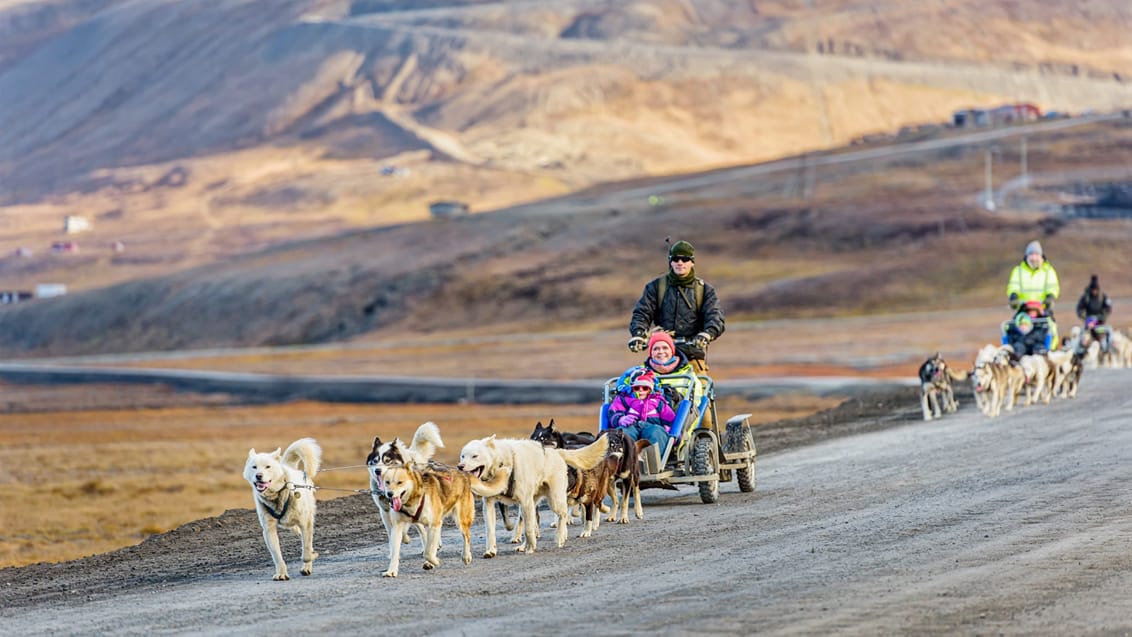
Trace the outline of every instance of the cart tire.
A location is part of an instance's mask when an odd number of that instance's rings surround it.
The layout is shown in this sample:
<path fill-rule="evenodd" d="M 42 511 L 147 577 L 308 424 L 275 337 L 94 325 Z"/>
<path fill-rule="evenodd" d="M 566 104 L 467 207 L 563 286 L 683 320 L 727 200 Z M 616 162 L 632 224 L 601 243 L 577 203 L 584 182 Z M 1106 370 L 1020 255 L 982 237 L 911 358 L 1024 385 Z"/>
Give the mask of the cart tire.
<path fill-rule="evenodd" d="M 714 446 L 712 438 L 707 436 L 701 436 L 694 441 L 692 464 L 693 474 L 698 475 L 709 475 L 715 472 L 713 457 Z M 719 494 L 719 480 L 706 480 L 697 483 L 702 503 L 709 504 L 717 502 Z"/>
<path fill-rule="evenodd" d="M 751 452 L 755 451 L 752 432 L 748 423 L 744 422 L 729 422 L 727 429 L 727 449 L 729 453 L 744 452 Z M 752 456 L 747 462 L 745 467 L 736 470 L 737 483 L 742 492 L 753 492 L 756 487 L 756 480 L 755 467 L 757 456 Z"/>
<path fill-rule="evenodd" d="M 756 462 L 757 456 L 753 456 L 748 461 L 746 466 L 736 470 L 737 482 L 741 492 L 753 492 L 756 487 Z M 745 437 L 744 445 L 743 451 L 755 449 L 749 432 Z"/>

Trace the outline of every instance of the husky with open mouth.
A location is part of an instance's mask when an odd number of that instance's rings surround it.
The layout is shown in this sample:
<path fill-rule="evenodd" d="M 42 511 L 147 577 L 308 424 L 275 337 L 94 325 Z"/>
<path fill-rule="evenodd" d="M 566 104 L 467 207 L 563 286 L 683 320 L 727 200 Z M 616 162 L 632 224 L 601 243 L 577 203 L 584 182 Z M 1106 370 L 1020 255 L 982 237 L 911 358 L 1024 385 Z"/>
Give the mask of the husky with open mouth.
<path fill-rule="evenodd" d="M 251 486 L 256 509 L 266 545 L 270 552 L 275 568 L 273 580 L 290 580 L 285 561 L 282 556 L 278 535 L 278 527 L 290 529 L 300 535 L 302 542 L 302 575 L 311 575 L 313 561 L 318 555 L 313 549 L 313 533 L 316 509 L 313 479 L 319 470 L 321 462 L 321 448 L 314 439 L 304 438 L 294 442 L 282 453 L 279 448 L 270 453 L 257 453 L 254 448 L 249 451 L 243 474 Z"/>
<path fill-rule="evenodd" d="M 520 504 L 525 542 L 516 549 L 531 554 L 537 549 L 538 521 L 536 514 L 536 504 L 539 498 L 546 497 L 551 511 L 557 515 L 559 520 L 556 539 L 557 546 L 563 546 L 567 538 L 567 465 L 583 470 L 594 469 L 605 457 L 610 443 L 604 435 L 586 447 L 570 450 L 546 447 L 537 441 L 529 439 L 501 439 L 492 436 L 468 442 L 461 451 L 458 468 L 481 480 L 471 485 L 475 494 L 484 498 L 484 513 L 487 541 L 484 558 L 494 557 L 497 553 L 493 504 L 497 501 Z"/>
<path fill-rule="evenodd" d="M 395 529 L 390 517 L 391 506 L 387 495 L 384 474 L 390 467 L 412 465 L 423 467 L 428 465 L 438 449 L 444 447 L 437 425 L 430 421 L 419 426 L 409 445 L 405 445 L 398 437 L 383 443 L 379 437 L 375 436 L 371 451 L 367 457 L 366 464 L 370 479 L 370 493 L 378 509 L 387 534 L 392 534 Z M 424 525 L 416 524 L 422 541 L 422 550 L 427 549 Z M 410 525 L 405 525 L 402 533 L 401 542 L 409 543 L 408 529 Z"/>

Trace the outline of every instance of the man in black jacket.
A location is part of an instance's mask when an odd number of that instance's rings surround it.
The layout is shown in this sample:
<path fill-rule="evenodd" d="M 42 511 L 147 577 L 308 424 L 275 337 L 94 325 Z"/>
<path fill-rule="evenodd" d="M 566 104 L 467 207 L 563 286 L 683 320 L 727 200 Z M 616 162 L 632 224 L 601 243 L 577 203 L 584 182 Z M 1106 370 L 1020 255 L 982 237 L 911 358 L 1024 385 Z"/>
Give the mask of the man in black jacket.
<path fill-rule="evenodd" d="M 1097 275 L 1093 274 L 1089 284 L 1085 289 L 1077 304 L 1077 316 L 1083 320 L 1095 339 L 1101 344 L 1102 351 L 1107 354 L 1111 344 L 1111 334 L 1107 328 L 1097 330 L 1106 324 L 1112 309 L 1111 301 L 1100 289 Z"/>
<path fill-rule="evenodd" d="M 669 250 L 669 268 L 667 274 L 650 281 L 645 287 L 633 310 L 629 328 L 631 335 L 628 346 L 633 353 L 643 351 L 650 328 L 657 326 L 673 335 L 678 350 L 684 353 L 696 373 L 706 373 L 709 368 L 705 360 L 707 344 L 721 337 L 725 328 L 724 315 L 714 288 L 696 275 L 694 268 L 694 247 L 688 241 L 676 241 Z"/>

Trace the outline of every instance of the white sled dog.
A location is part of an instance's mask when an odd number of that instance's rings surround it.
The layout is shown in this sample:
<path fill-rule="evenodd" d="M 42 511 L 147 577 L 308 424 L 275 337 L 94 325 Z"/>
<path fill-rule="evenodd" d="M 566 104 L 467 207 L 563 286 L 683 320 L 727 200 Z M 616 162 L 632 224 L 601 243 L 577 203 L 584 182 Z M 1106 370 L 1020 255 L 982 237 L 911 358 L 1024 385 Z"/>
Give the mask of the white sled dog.
<path fill-rule="evenodd" d="M 370 481 L 370 492 L 380 514 L 387 533 L 391 538 L 395 528 L 390 515 L 390 502 L 386 492 L 384 474 L 389 468 L 415 465 L 419 469 L 428 464 L 438 449 L 444 447 L 437 425 L 430 421 L 419 426 L 407 447 L 398 437 L 383 443 L 379 437 L 375 436 L 372 448 L 366 460 Z M 422 542 L 422 552 L 427 549 L 425 526 L 419 523 L 415 523 Z M 403 528 L 402 543 L 410 543 L 408 531 L 411 524 L 404 524 Z"/>
<path fill-rule="evenodd" d="M 571 450 L 546 447 L 537 441 L 529 439 L 498 439 L 494 436 L 470 441 L 462 449 L 458 468 L 471 474 L 482 482 L 473 482 L 472 491 L 485 499 L 483 507 L 488 543 L 483 557 L 490 558 L 496 555 L 495 517 L 493 504 L 498 500 L 519 504 L 526 540 L 516 549 L 530 554 L 536 550 L 538 533 L 536 506 L 538 498 L 546 496 L 551 510 L 558 518 L 556 544 L 562 548 L 567 538 L 567 465 L 586 471 L 594 468 L 605 458 L 608 448 L 609 440 L 604 435 L 588 446 Z"/>
<path fill-rule="evenodd" d="M 286 563 L 282 556 L 277 530 L 279 526 L 290 529 L 301 536 L 302 544 L 302 575 L 311 575 L 312 563 L 318 555 L 313 549 L 313 533 L 316 509 L 313 479 L 320 469 L 322 448 L 311 437 L 294 441 L 283 453 L 278 449 L 270 453 L 257 453 L 254 448 L 249 451 L 243 475 L 252 487 L 255 504 L 264 539 L 276 568 L 273 580 L 289 580 Z"/>

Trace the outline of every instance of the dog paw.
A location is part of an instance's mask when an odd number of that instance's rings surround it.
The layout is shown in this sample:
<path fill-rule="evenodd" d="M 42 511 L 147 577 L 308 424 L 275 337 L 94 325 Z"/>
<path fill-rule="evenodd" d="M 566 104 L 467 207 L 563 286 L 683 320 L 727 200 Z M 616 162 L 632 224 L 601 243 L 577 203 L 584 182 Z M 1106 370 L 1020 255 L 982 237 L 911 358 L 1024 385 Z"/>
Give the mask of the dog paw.
<path fill-rule="evenodd" d="M 470 554 L 463 556 L 463 562 L 467 565 L 471 563 L 472 562 L 472 558 Z"/>
<path fill-rule="evenodd" d="M 484 559 L 490 559 L 495 557 L 496 556 L 496 552 L 495 550 L 491 550 L 484 553 L 483 556 Z"/>
<path fill-rule="evenodd" d="M 608 522 L 616 522 L 617 520 L 615 515 L 611 515 L 606 518 L 607 523 Z"/>
<path fill-rule="evenodd" d="M 313 570 L 311 565 L 308 564 L 303 566 L 300 572 L 302 576 L 307 576 L 311 575 Z"/>
<path fill-rule="evenodd" d="M 431 563 L 426 561 L 423 565 L 423 569 L 426 570 L 431 570 L 435 568 L 435 567 L 436 566 Z"/>
<path fill-rule="evenodd" d="M 389 570 L 383 573 L 383 577 L 392 578 L 396 578 L 398 574 L 398 572 L 394 570 Z"/>
<path fill-rule="evenodd" d="M 273 577 L 273 581 L 286 581 L 290 579 L 289 574 L 285 573 L 276 573 Z"/>
<path fill-rule="evenodd" d="M 621 518 L 615 521 L 619 524 L 628 524 L 629 520 L 627 516 Z"/>

